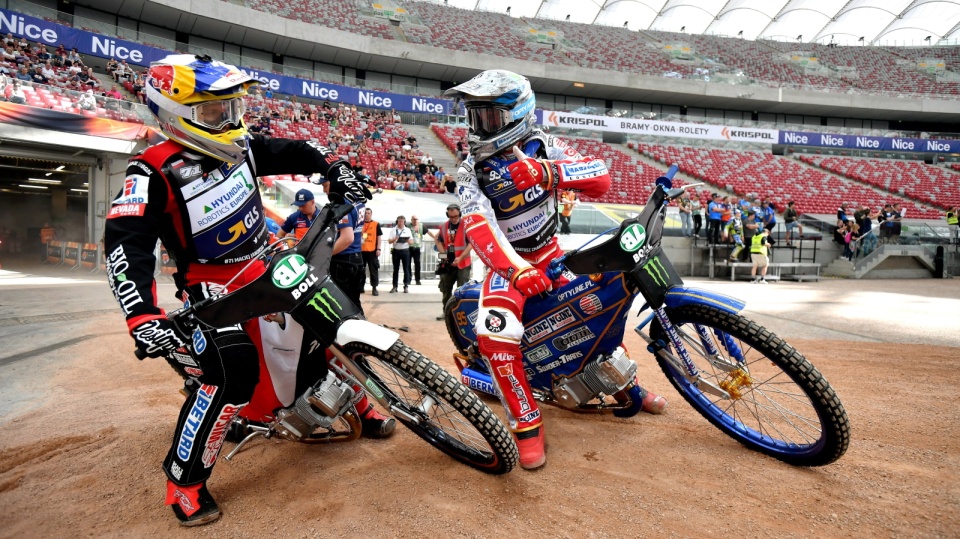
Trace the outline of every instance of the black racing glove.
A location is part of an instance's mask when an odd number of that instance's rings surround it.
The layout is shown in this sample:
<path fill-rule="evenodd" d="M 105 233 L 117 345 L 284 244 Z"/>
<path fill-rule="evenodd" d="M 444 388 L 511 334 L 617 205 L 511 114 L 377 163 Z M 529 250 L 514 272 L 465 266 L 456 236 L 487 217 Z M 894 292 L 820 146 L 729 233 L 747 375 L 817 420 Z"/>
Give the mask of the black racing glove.
<path fill-rule="evenodd" d="M 190 343 L 191 339 L 184 335 L 173 322 L 164 317 L 158 317 L 147 321 L 133 328 L 132 333 L 137 348 L 144 355 L 148 357 L 158 357 L 165 356 L 177 349 L 185 346 Z"/>
<path fill-rule="evenodd" d="M 337 204 L 349 203 L 354 204 L 372 199 L 372 193 L 369 187 L 377 185 L 372 180 L 358 174 L 345 163 L 338 163 L 327 174 L 327 179 L 330 183 L 329 197 L 331 201 Z"/>

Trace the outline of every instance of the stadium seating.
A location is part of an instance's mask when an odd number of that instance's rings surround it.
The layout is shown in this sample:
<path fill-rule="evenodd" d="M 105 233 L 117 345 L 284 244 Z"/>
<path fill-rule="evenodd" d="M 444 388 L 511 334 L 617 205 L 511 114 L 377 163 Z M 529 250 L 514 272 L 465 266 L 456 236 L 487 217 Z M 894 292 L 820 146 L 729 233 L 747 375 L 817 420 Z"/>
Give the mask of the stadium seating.
<path fill-rule="evenodd" d="M 514 18 L 504 14 L 461 9 L 428 2 L 397 1 L 410 14 L 398 28 L 370 14 L 370 5 L 359 0 L 239 0 L 250 8 L 310 23 L 389 40 L 397 39 L 451 50 L 507 57 L 550 64 L 575 65 L 587 68 L 661 76 L 696 77 L 699 67 L 712 72 L 737 73 L 754 84 L 776 87 L 791 87 L 814 91 L 895 95 L 925 94 L 932 97 L 945 98 L 960 95 L 960 83 L 939 81 L 916 68 L 916 60 L 923 58 L 943 59 L 948 69 L 960 70 L 960 47 L 930 47 L 916 48 L 845 46 L 831 47 L 816 43 L 794 43 L 646 30 L 637 33 L 628 29 L 551 20 Z M 822 69 L 814 72 L 789 58 L 795 51 L 817 58 Z M 529 37 L 531 32 L 556 32 L 557 47 L 539 43 Z M 668 53 L 668 47 L 680 43 L 689 46 L 690 51 L 684 61 L 673 60 Z"/>
<path fill-rule="evenodd" d="M 942 208 L 949 208 L 960 204 L 960 176 L 943 168 L 914 161 L 863 159 L 840 157 L 801 155 L 799 159 L 805 162 L 851 179 L 869 184 L 889 192 L 898 194 Z"/>
<path fill-rule="evenodd" d="M 759 198 L 772 201 L 779 212 L 784 210 L 787 201 L 795 200 L 800 213 L 834 214 L 843 202 L 880 208 L 887 203 L 899 202 L 912 218 L 940 218 L 940 212 L 922 204 L 894 194 L 885 195 L 863 185 L 827 174 L 821 170 L 806 166 L 792 159 L 759 152 L 740 152 L 729 150 L 658 146 L 641 143 L 637 146 L 641 153 L 664 164 L 677 163 L 682 171 L 713 185 L 752 200 Z"/>

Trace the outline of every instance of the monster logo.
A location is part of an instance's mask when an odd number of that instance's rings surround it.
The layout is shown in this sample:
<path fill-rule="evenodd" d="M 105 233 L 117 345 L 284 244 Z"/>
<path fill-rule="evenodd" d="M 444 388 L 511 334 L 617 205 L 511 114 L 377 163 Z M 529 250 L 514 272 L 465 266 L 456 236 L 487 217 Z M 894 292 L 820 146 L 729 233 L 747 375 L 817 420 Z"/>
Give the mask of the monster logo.
<path fill-rule="evenodd" d="M 306 303 L 315 309 L 323 315 L 329 321 L 334 322 L 339 319 L 337 312 L 343 308 L 339 303 L 327 289 L 324 288 L 314 294 L 315 295 Z"/>
<path fill-rule="evenodd" d="M 649 260 L 643 267 L 643 268 L 658 286 L 666 287 L 668 275 L 666 270 L 660 261 L 658 256 Z"/>

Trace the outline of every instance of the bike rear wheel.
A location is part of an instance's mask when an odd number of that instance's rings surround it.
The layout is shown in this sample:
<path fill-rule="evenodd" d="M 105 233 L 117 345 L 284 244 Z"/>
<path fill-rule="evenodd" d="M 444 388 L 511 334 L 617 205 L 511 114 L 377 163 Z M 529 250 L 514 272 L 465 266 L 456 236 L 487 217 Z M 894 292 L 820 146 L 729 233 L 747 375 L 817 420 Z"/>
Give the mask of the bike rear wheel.
<path fill-rule="evenodd" d="M 391 412 L 398 421 L 428 443 L 454 458 L 474 468 L 490 474 L 503 474 L 512 470 L 518 461 L 518 451 L 510 433 L 493 411 L 456 378 L 430 360 L 398 340 L 389 350 L 384 351 L 363 343 L 351 343 L 343 346 L 343 350 L 376 384 L 390 405 Z M 374 388 L 366 387 L 368 392 L 378 397 Z"/>
<path fill-rule="evenodd" d="M 728 400 L 702 390 L 685 378 L 669 361 L 657 354 L 659 365 L 678 392 L 702 415 L 726 434 L 751 448 L 793 465 L 816 466 L 832 463 L 844 454 L 850 442 L 850 429 L 847 414 L 835 392 L 819 371 L 801 354 L 773 333 L 742 316 L 704 305 L 692 305 L 667 310 L 667 314 L 704 381 L 726 390 L 732 397 Z M 725 360 L 711 361 L 694 323 L 706 327 L 714 346 Z M 675 352 L 658 319 L 653 320 L 650 336 L 667 344 L 666 351 Z M 733 353 L 739 348 L 745 361 L 741 368 L 730 368 Z"/>

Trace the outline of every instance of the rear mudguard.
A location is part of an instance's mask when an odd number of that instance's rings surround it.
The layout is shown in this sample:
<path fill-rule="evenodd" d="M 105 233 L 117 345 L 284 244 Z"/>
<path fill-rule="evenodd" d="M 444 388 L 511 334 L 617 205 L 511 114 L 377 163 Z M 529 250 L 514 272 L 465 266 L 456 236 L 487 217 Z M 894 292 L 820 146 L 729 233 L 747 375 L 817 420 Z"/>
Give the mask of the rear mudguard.
<path fill-rule="evenodd" d="M 670 288 L 666 295 L 665 305 L 669 308 L 674 308 L 693 305 L 706 305 L 717 308 L 731 314 L 738 314 L 745 306 L 745 302 L 741 300 L 722 294 L 703 289 L 680 286 Z"/>
<path fill-rule="evenodd" d="M 351 319 L 342 323 L 337 332 L 336 343 L 342 346 L 350 343 L 357 342 L 363 343 L 384 351 L 389 350 L 399 338 L 399 334 L 383 327 L 364 320 Z"/>

